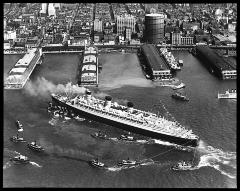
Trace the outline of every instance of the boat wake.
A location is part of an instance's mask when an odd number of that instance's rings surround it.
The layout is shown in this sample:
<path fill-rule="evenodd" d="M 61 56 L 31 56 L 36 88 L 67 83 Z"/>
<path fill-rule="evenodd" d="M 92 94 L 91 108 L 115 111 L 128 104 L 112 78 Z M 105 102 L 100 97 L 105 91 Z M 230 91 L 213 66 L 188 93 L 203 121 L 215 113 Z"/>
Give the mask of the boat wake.
<path fill-rule="evenodd" d="M 236 179 L 236 152 L 225 152 L 220 149 L 214 148 L 215 147 L 205 145 L 204 143 L 200 141 L 200 144 L 198 148 L 197 149 L 200 155 L 200 157 L 198 165 L 197 164 L 196 169 L 206 166 L 212 167 L 217 170 L 222 174 L 229 177 L 229 178 Z"/>
<path fill-rule="evenodd" d="M 48 123 L 53 126 L 55 126 L 57 124 L 58 120 L 59 119 L 52 118 Z"/>
<path fill-rule="evenodd" d="M 31 161 L 30 161 L 30 164 L 36 167 L 42 168 L 40 167 L 43 167 L 35 162 Z"/>
<path fill-rule="evenodd" d="M 9 161 L 4 165 L 3 166 L 3 170 L 5 170 L 11 167 L 12 165 L 13 164 Z"/>
<path fill-rule="evenodd" d="M 156 164 L 161 164 L 157 161 L 153 161 L 152 159 L 145 159 L 143 160 L 142 160 L 140 164 L 136 165 L 122 166 L 114 165 L 116 166 L 107 167 L 105 168 L 109 171 L 110 171 L 114 172 L 127 169 L 138 168 L 142 166 L 148 166 Z"/>
<path fill-rule="evenodd" d="M 156 139 L 153 139 L 154 143 L 157 144 L 169 146 L 178 146 L 176 144 L 165 141 L 160 140 Z"/>

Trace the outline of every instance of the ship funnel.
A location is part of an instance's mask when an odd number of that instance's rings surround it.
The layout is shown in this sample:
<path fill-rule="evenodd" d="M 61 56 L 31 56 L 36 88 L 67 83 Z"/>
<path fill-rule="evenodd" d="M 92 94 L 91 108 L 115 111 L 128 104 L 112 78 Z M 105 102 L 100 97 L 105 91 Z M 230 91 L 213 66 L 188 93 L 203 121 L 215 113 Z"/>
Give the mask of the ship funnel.
<path fill-rule="evenodd" d="M 127 105 L 127 111 L 130 113 L 132 113 L 133 109 L 133 105 L 134 106 L 132 102 L 128 102 Z"/>
<path fill-rule="evenodd" d="M 110 96 L 106 96 L 105 98 L 105 102 L 104 107 L 106 108 L 110 108 L 111 107 L 111 103 L 112 97 Z"/>

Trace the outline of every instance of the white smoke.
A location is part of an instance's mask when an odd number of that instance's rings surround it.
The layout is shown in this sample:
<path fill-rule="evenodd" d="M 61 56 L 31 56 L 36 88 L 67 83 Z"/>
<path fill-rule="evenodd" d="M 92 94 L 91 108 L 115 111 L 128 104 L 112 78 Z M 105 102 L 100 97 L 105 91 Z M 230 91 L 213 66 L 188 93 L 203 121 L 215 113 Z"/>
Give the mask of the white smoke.
<path fill-rule="evenodd" d="M 35 81 L 34 82 L 30 81 L 26 84 L 24 89 L 26 93 L 27 93 L 32 96 L 37 96 L 46 97 L 50 95 L 52 93 L 69 93 L 73 94 L 78 93 L 76 94 L 81 94 L 85 93 L 86 89 L 87 88 L 81 87 L 76 86 L 78 85 L 72 85 L 72 83 L 70 82 L 65 85 L 61 84 L 56 85 L 50 81 L 46 80 L 44 77 L 40 77 Z"/>

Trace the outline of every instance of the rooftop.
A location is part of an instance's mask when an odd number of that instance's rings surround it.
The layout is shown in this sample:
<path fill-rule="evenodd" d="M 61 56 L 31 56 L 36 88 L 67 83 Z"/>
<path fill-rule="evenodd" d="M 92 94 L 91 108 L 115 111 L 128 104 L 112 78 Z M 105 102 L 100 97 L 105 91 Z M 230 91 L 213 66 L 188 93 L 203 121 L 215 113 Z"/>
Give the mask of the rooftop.
<path fill-rule="evenodd" d="M 148 44 L 146 44 L 142 46 L 142 48 L 146 57 L 147 60 L 151 66 L 153 70 L 167 70 L 169 69 L 165 61 L 160 55 L 158 51 L 155 46 Z"/>

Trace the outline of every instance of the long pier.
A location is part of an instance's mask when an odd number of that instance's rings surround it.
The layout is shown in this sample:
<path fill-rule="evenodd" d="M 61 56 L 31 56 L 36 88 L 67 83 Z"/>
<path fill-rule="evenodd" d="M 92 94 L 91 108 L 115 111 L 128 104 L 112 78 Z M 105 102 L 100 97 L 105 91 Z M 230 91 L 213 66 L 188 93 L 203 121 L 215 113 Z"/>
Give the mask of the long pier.
<path fill-rule="evenodd" d="M 17 61 L 14 67 L 10 70 L 6 79 L 4 83 L 4 89 L 22 89 L 25 85 L 27 81 L 32 73 L 37 64 L 41 64 L 42 62 L 42 58 L 41 60 L 42 54 L 42 49 L 40 48 L 32 48 L 34 49 L 29 49 L 26 54 L 22 58 Z"/>

